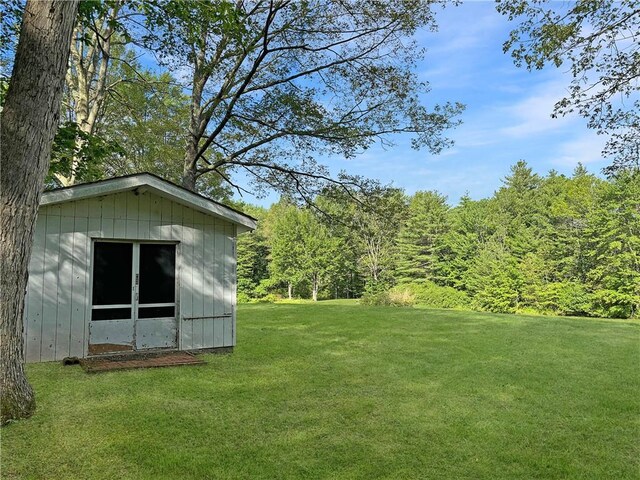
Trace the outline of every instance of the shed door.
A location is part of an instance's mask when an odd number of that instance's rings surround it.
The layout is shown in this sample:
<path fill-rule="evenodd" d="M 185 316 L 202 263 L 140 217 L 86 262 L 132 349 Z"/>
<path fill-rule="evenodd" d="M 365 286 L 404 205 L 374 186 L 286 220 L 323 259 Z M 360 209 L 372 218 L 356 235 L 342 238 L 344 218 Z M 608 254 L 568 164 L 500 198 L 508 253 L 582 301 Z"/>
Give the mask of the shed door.
<path fill-rule="evenodd" d="M 177 348 L 176 292 L 176 244 L 158 244 L 131 242 L 108 242 L 100 241 L 94 243 L 92 305 L 89 341 L 89 354 L 95 354 L 155 348 Z"/>
<path fill-rule="evenodd" d="M 133 350 L 134 340 L 134 244 L 119 242 L 94 242 L 93 265 L 92 306 L 89 336 L 89 354 L 95 354 Z"/>
<path fill-rule="evenodd" d="M 135 314 L 136 318 L 136 349 L 177 347 L 176 294 L 175 270 L 176 248 L 175 244 L 153 244 L 141 243 L 139 247 L 139 260 L 137 280 L 138 288 Z"/>

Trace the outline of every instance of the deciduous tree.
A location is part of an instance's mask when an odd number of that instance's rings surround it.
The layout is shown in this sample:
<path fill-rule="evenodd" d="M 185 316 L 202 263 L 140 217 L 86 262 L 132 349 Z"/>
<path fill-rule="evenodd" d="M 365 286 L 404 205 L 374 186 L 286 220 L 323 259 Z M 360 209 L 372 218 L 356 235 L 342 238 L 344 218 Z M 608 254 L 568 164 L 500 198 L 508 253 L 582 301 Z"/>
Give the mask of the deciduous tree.
<path fill-rule="evenodd" d="M 48 167 L 52 143 L 58 124 L 62 91 L 69 53 L 69 48 L 78 2 L 73 0 L 29 0 L 26 5 L 10 82 L 0 119 L 0 139 L 2 146 L 0 157 L 0 202 L 1 234 L 0 259 L 2 268 L 0 298 L 0 417 L 2 424 L 31 415 L 36 407 L 33 392 L 24 374 L 23 341 L 23 313 L 34 227 L 39 203 Z"/>
<path fill-rule="evenodd" d="M 426 107 L 418 99 L 429 88 L 418 81 L 412 71 L 418 51 L 409 37 L 419 28 L 436 28 L 430 2 L 407 0 L 392 2 L 365 0 L 357 2 L 266 0 L 248 2 L 156 1 L 147 3 L 146 15 L 153 35 L 146 36 L 147 46 L 158 52 L 159 61 L 181 77 L 190 91 L 191 103 L 187 145 L 184 157 L 183 186 L 194 190 L 198 177 L 215 173 L 232 182 L 229 173 L 241 172 L 253 180 L 255 190 L 276 189 L 292 198 L 310 198 L 333 177 L 315 160 L 318 154 L 329 154 L 350 157 L 377 141 L 388 142 L 394 133 L 413 133 L 415 147 L 425 146 L 436 153 L 450 143 L 441 136 L 444 130 L 457 124 L 452 118 L 463 109 L 459 104 Z M 344 174 L 337 181 L 357 183 L 356 179 Z"/>

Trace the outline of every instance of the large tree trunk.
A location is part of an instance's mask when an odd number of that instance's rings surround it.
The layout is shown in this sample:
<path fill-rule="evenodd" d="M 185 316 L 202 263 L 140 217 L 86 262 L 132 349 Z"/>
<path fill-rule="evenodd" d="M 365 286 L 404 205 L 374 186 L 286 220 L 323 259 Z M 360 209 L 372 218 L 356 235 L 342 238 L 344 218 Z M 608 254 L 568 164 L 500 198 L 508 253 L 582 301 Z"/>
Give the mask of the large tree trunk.
<path fill-rule="evenodd" d="M 49 162 L 52 142 L 58 125 L 61 97 L 69 53 L 71 35 L 77 11 L 78 0 L 27 0 L 11 79 L 2 113 L 0 135 L 2 150 L 0 154 L 0 203 L 1 235 L 0 258 L 2 268 L 0 301 L 0 423 L 4 425 L 12 420 L 29 417 L 35 409 L 35 398 L 24 372 L 23 335 L 23 312 L 35 220 Z"/>

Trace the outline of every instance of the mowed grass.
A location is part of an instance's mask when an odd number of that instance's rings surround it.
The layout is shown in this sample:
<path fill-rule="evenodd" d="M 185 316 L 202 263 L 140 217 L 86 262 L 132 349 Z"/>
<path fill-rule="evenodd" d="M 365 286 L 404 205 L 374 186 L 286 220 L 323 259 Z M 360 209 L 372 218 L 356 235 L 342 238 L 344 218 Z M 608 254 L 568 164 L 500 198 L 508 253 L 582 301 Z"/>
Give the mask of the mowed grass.
<path fill-rule="evenodd" d="M 312 304 L 243 305 L 239 308 L 237 347 L 232 355 L 205 355 L 208 365 L 87 375 L 78 368 L 51 364 L 30 365 L 27 372 L 37 392 L 38 412 L 33 418 L 2 429 L 2 478 L 67 479 L 345 478 L 454 479 L 640 479 L 640 323 L 631 321 L 513 316 L 439 310 L 363 307 L 351 302 L 323 302 Z"/>

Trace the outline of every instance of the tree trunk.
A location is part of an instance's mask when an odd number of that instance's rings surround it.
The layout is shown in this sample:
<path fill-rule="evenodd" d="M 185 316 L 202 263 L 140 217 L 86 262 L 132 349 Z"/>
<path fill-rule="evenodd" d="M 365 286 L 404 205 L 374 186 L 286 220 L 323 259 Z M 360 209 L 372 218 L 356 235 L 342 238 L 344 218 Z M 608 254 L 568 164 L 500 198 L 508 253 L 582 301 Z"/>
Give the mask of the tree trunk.
<path fill-rule="evenodd" d="M 291 282 L 288 282 L 288 299 L 291 300 L 292 300 L 293 286 Z"/>
<path fill-rule="evenodd" d="M 52 142 L 58 126 L 61 97 L 70 48 L 71 34 L 75 22 L 78 0 L 27 0 L 13 70 L 1 117 L 0 138 L 2 149 L 0 156 L 0 213 L 1 231 L 0 260 L 1 264 L 0 325 L 0 425 L 29 416 L 35 411 L 35 397 L 24 373 L 23 330 L 23 313 L 34 227 L 39 203 L 50 158 Z"/>
<path fill-rule="evenodd" d="M 318 281 L 316 276 L 315 275 L 312 281 L 312 298 L 314 302 L 316 302 L 318 298 L 318 290 L 319 288 Z"/>
<path fill-rule="evenodd" d="M 80 131 L 89 135 L 93 135 L 110 87 L 107 82 L 111 55 L 111 43 L 122 2 L 116 0 L 99 18 L 95 19 L 94 26 L 96 30 L 90 29 L 81 23 L 75 26 L 70 45 L 70 53 L 69 67 L 66 74 L 66 84 L 73 102 L 73 115 Z M 54 174 L 57 181 L 63 187 L 74 185 L 77 179 L 77 173 L 82 160 L 80 156 L 74 154 L 70 171 L 68 176 L 59 172 Z M 77 138 L 75 147 L 78 152 L 83 148 L 85 141 Z"/>
<path fill-rule="evenodd" d="M 196 191 L 197 169 L 197 156 L 199 151 L 200 143 L 206 124 L 203 120 L 202 115 L 202 96 L 207 76 L 203 74 L 200 67 L 205 63 L 205 51 L 203 46 L 198 52 L 196 56 L 196 64 L 193 76 L 190 113 L 189 132 L 185 153 L 183 167 L 182 186 L 192 191 Z"/>
<path fill-rule="evenodd" d="M 182 186 L 188 190 L 195 191 L 197 177 L 196 166 L 197 161 L 195 160 L 198 150 L 197 140 L 190 135 L 190 136 L 185 153 L 184 162 L 182 181 Z"/>

